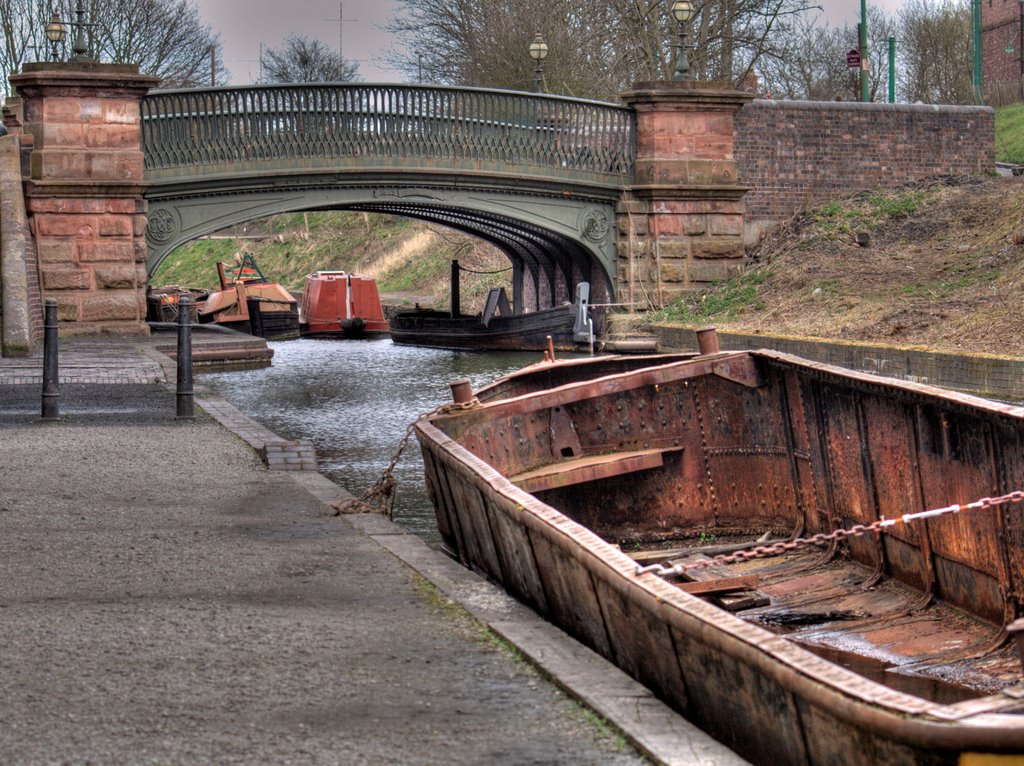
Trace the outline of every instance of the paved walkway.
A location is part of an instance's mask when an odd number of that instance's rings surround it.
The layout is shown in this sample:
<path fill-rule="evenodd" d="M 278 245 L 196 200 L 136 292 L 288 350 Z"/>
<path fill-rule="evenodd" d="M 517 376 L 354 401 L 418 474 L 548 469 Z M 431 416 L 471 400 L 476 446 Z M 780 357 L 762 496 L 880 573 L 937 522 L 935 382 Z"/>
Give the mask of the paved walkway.
<path fill-rule="evenodd" d="M 614 728 L 596 724 L 559 686 L 584 701 L 657 762 L 687 764 L 741 763 L 740 759 L 689 725 L 624 675 L 501 592 L 379 516 L 332 517 L 328 506 L 346 493 L 314 470 L 268 471 L 246 443 L 203 413 L 194 423 L 174 422 L 174 390 L 158 385 L 95 385 L 111 372 L 109 362 L 135 356 L 134 371 L 143 376 L 155 357 L 127 341 L 134 352 L 93 349 L 102 364 L 80 367 L 85 383 L 62 386 L 63 422 L 37 423 L 39 389 L 34 385 L 0 385 L 0 660 L 0 763 L 13 763 L 636 764 L 645 760 Z M 204 405 L 253 439 L 274 437 L 222 401 Z M 556 681 L 554 686 L 495 637 L 509 641 Z"/>

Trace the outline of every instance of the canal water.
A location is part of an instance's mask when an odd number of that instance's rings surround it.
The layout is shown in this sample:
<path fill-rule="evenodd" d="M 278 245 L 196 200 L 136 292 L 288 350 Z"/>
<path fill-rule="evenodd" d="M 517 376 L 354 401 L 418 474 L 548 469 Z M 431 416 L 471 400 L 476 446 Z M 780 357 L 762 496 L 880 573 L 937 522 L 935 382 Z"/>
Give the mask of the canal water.
<path fill-rule="evenodd" d="M 196 381 L 284 438 L 307 441 L 316 448 L 320 471 L 358 497 L 380 477 L 409 425 L 417 416 L 451 400 L 449 382 L 461 378 L 470 378 L 475 389 L 507 373 L 540 360 L 539 352 L 472 353 L 394 345 L 390 339 L 366 341 L 304 339 L 269 344 L 274 350 L 273 366 L 267 368 L 203 374 Z M 439 543 L 433 512 L 424 486 L 420 448 L 414 436 L 394 472 L 398 483 L 394 520 L 433 544 Z"/>

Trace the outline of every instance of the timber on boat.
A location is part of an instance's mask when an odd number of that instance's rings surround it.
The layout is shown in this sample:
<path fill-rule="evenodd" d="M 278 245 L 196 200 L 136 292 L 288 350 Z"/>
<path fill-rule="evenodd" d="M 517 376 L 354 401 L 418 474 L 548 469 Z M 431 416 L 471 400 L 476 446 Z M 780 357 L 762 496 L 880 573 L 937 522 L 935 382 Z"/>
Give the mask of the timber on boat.
<path fill-rule="evenodd" d="M 575 301 L 534 311 L 516 310 L 510 302 L 504 288 L 494 288 L 489 291 L 482 312 L 476 316 L 461 313 L 458 283 L 459 266 L 457 261 L 452 261 L 451 311 L 419 309 L 398 312 L 390 318 L 390 333 L 394 343 L 438 348 L 479 351 L 494 350 L 543 350 L 552 345 L 560 351 L 584 347 L 592 348 L 595 337 L 594 321 L 589 310 L 589 283 L 583 282 L 576 285 Z"/>
<path fill-rule="evenodd" d="M 757 764 L 903 763 L 961 764 L 973 757 L 1024 754 L 1024 676 L 1014 640 L 1024 619 L 1024 409 L 925 386 L 836 368 L 767 350 L 632 361 L 625 371 L 572 361 L 532 366 L 417 421 L 427 481 L 445 548 L 639 680 L 712 735 Z"/>
<path fill-rule="evenodd" d="M 344 271 L 322 270 L 306 276 L 299 306 L 299 324 L 301 335 L 310 337 L 345 338 L 381 337 L 388 334 L 388 322 L 384 317 L 376 282 L 372 278 L 348 273 Z"/>

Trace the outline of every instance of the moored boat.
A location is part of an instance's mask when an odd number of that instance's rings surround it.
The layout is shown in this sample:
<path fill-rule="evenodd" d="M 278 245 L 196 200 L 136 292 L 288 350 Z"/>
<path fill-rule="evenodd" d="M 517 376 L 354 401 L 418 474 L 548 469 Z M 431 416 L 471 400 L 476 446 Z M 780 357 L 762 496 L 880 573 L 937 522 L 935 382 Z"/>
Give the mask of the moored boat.
<path fill-rule="evenodd" d="M 318 271 L 306 276 L 299 308 L 299 324 L 302 335 L 309 336 L 355 338 L 380 336 L 388 334 L 388 322 L 384 317 L 376 284 L 373 278 L 350 274 L 343 271 Z"/>
<path fill-rule="evenodd" d="M 246 254 L 235 267 L 217 263 L 220 290 L 212 291 L 204 302 L 198 306 L 198 315 L 200 323 L 213 323 L 270 340 L 285 340 L 299 337 L 298 313 L 296 307 L 297 301 L 282 285 L 268 280 L 262 273 L 251 255 Z"/>
<path fill-rule="evenodd" d="M 427 309 L 397 312 L 390 320 L 390 333 L 394 343 L 460 350 L 543 350 L 551 346 L 559 350 L 569 350 L 593 344 L 594 328 L 588 312 L 589 285 L 582 283 L 577 288 L 576 302 L 530 312 L 514 314 L 503 289 L 492 289 L 481 314 L 473 316 Z"/>
<path fill-rule="evenodd" d="M 417 422 L 428 484 L 445 548 L 649 686 L 697 724 L 754 762 L 767 764 L 900 763 L 955 764 L 1000 762 L 997 757 L 1024 753 L 1024 690 L 1020 658 L 1007 638 L 1020 628 L 1024 602 L 1024 409 L 924 386 L 835 368 L 771 351 L 708 354 L 689 359 L 633 360 L 624 372 L 562 361 L 499 381 L 460 407 L 445 408 Z"/>

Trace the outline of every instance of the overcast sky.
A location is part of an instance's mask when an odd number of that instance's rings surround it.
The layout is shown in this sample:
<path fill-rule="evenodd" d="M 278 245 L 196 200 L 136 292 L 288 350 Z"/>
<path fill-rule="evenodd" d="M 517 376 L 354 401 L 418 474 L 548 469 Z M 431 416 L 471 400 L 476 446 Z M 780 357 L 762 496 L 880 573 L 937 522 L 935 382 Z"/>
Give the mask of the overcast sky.
<path fill-rule="evenodd" d="M 287 35 L 296 34 L 319 39 L 336 50 L 341 42 L 344 58 L 358 62 L 361 79 L 368 82 L 399 82 L 402 78 L 398 73 L 385 68 L 380 56 L 392 45 L 392 41 L 382 29 L 398 10 L 399 0 L 231 0 L 197 0 L 204 19 L 220 37 L 223 47 L 225 64 L 231 71 L 233 84 L 248 84 L 258 81 L 260 45 L 272 48 L 279 47 Z M 860 0 L 819 0 L 831 25 L 855 24 L 859 16 Z M 891 12 L 900 6 L 901 0 L 874 0 L 871 5 L 880 5 Z"/>

